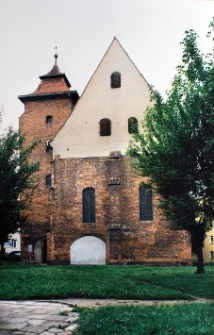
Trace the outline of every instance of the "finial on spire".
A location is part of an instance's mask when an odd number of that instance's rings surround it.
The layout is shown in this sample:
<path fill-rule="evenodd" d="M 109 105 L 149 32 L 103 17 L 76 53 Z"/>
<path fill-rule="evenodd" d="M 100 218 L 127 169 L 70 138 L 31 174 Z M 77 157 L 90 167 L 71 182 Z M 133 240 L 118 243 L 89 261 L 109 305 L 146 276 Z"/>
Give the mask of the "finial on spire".
<path fill-rule="evenodd" d="M 58 56 L 57 51 L 57 46 L 53 49 L 55 49 L 55 56 L 54 54 L 55 61 L 55 65 L 57 65 L 57 60 Z"/>

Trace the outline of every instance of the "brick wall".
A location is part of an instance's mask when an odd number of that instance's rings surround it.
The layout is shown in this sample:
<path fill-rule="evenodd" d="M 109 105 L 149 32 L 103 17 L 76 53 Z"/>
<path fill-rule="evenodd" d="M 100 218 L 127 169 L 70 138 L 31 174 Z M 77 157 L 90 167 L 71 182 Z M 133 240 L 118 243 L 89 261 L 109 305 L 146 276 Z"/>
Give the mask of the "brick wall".
<path fill-rule="evenodd" d="M 51 206 L 51 228 L 49 242 L 49 262 L 70 262 L 70 246 L 77 239 L 83 236 L 92 235 L 101 239 L 106 243 L 107 251 L 107 264 L 131 264 L 135 263 L 150 264 L 186 264 L 191 263 L 191 249 L 190 240 L 188 235 L 185 231 L 176 232 L 172 231 L 168 228 L 167 223 L 162 220 L 157 205 L 157 196 L 153 196 L 154 221 L 139 222 L 139 204 L 138 193 L 140 178 L 134 176 L 134 172 L 130 164 L 130 158 L 125 156 L 115 155 L 118 157 L 110 157 L 55 159 L 52 165 L 52 174 L 54 178 L 53 186 L 50 190 Z M 91 224 L 82 223 L 82 190 L 87 187 L 93 187 L 96 192 L 96 222 Z"/>
<path fill-rule="evenodd" d="M 22 255 L 23 260 L 29 260 L 31 256 L 27 249 L 28 244 L 34 244 L 35 241 L 44 236 L 50 228 L 50 196 L 49 189 L 46 185 L 46 175 L 51 174 L 51 167 L 50 162 L 52 159 L 52 154 L 47 152 L 47 141 L 51 140 L 62 126 L 70 114 L 72 106 L 70 99 L 61 99 L 56 100 L 51 100 L 28 102 L 25 103 L 25 111 L 20 118 L 20 132 L 26 136 L 25 147 L 31 144 L 33 140 L 37 139 L 41 141 L 32 154 L 30 160 L 33 161 L 40 161 L 40 170 L 38 174 L 39 182 L 39 187 L 36 191 L 28 217 L 28 223 L 25 230 L 22 231 Z M 47 126 L 46 122 L 46 116 L 52 116 L 52 124 Z"/>

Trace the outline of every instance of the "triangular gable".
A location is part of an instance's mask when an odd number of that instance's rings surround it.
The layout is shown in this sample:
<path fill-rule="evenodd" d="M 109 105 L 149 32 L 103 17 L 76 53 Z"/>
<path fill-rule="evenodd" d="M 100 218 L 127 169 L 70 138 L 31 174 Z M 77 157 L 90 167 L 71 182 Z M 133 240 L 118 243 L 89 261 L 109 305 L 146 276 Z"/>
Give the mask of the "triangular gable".
<path fill-rule="evenodd" d="M 131 62 L 132 62 L 136 69 L 145 81 L 149 87 L 149 83 L 148 83 L 145 78 L 139 70 L 136 65 L 129 56 L 128 54 L 119 41 L 115 36 L 109 46 L 100 62 L 92 75 L 87 84 L 83 92 L 82 91 L 82 96 L 90 83 L 92 79 L 96 73 L 96 72 L 102 63 L 104 58 L 105 58 L 112 45 L 115 42 L 113 41 L 117 41 L 117 42 L 120 46 L 123 51 L 127 56 Z"/>
<path fill-rule="evenodd" d="M 63 158 L 78 157 L 108 156 L 111 151 L 119 150 L 124 154 L 131 136 L 128 132 L 128 117 L 134 117 L 138 120 L 140 125 L 143 118 L 143 113 L 150 102 L 149 85 L 116 38 L 114 38 L 101 61 L 89 81 L 81 97 L 77 103 L 71 115 L 55 137 L 52 142 L 54 149 L 54 155 L 59 155 Z M 100 136 L 100 122 L 103 118 L 107 118 L 111 120 L 112 127 L 111 136 Z M 110 78 L 113 71 L 119 71 L 121 74 L 121 88 L 112 89 L 110 85 Z"/>

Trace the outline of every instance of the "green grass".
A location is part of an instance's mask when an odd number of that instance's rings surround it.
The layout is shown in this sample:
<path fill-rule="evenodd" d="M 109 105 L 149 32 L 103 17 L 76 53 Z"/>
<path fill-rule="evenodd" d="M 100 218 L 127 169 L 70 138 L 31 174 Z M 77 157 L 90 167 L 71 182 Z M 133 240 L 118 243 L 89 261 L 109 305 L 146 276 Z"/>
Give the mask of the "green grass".
<path fill-rule="evenodd" d="M 182 304 L 170 306 L 167 305 L 147 307 L 126 306 L 120 307 L 116 306 L 102 307 L 95 309 L 83 309 L 80 313 L 79 326 L 77 335 L 110 335 L 108 334 L 115 335 L 210 335 L 214 334 L 214 324 L 213 320 L 214 310 L 214 304 L 204 303 L 195 303 L 192 305 L 188 305 Z"/>
<path fill-rule="evenodd" d="M 48 266 L 21 263 L 17 264 L 5 263 L 0 268 L 0 300 L 23 299 L 67 298 L 69 297 L 98 298 L 137 299 L 151 300 L 184 299 L 191 299 L 191 295 L 199 297 L 214 298 L 214 292 L 213 288 L 214 278 L 214 267 L 206 267 L 206 273 L 203 275 L 194 275 L 195 267 L 157 267 L 135 266 L 72 266 L 68 265 Z"/>

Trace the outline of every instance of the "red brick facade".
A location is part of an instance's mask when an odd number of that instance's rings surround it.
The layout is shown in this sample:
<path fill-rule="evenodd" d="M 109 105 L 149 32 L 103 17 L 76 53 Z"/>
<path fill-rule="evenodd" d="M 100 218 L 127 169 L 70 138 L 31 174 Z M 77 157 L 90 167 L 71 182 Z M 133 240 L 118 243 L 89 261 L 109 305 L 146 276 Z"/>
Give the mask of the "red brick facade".
<path fill-rule="evenodd" d="M 38 174 L 39 182 L 39 187 L 33 199 L 32 205 L 28 217 L 28 224 L 26 228 L 22 233 L 22 248 L 23 260 L 33 259 L 32 253 L 28 251 L 28 246 L 30 245 L 34 246 L 36 241 L 46 236 L 47 233 L 50 229 L 50 194 L 49 189 L 46 185 L 46 176 L 51 174 L 51 167 L 50 163 L 52 159 L 52 152 L 47 147 L 48 143 L 56 134 L 65 122 L 68 117 L 71 113 L 74 105 L 78 97 L 76 92 L 70 92 L 64 80 L 63 76 L 59 75 L 59 78 L 43 79 L 39 86 L 39 89 L 32 94 L 25 96 L 20 96 L 19 98 L 25 105 L 25 112 L 21 115 L 19 123 L 21 133 L 25 135 L 25 145 L 28 146 L 36 139 L 41 141 L 31 156 L 31 161 L 40 161 L 40 170 Z M 61 91 L 52 94 L 48 94 L 54 83 L 57 83 L 57 87 Z M 47 116 L 51 116 L 53 121 L 49 124 L 47 123 Z M 43 259 L 46 258 L 46 251 Z M 53 83 L 50 85 L 50 80 Z M 64 89 L 63 94 L 62 93 L 62 89 Z"/>
<path fill-rule="evenodd" d="M 48 259 L 52 262 L 70 262 L 70 246 L 74 241 L 83 236 L 95 236 L 101 239 L 106 243 L 107 259 L 107 264 L 132 264 L 136 263 L 147 264 L 175 264 L 184 263 L 186 264 L 190 262 L 190 243 L 188 234 L 185 232 L 172 232 L 167 226 L 165 222 L 161 220 L 160 214 L 157 208 L 157 196 L 153 199 L 154 221 L 139 222 L 139 185 L 140 179 L 135 177 L 130 164 L 130 158 L 125 156 L 118 156 L 115 158 L 109 157 L 84 158 L 64 159 L 55 159 L 52 163 L 52 174 L 54 177 L 54 183 L 50 190 L 51 194 L 51 228 L 49 236 L 48 249 Z M 82 223 L 82 191 L 87 187 L 93 187 L 95 190 L 96 216 L 96 222 L 91 224 Z"/>

